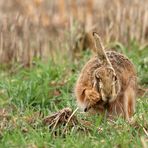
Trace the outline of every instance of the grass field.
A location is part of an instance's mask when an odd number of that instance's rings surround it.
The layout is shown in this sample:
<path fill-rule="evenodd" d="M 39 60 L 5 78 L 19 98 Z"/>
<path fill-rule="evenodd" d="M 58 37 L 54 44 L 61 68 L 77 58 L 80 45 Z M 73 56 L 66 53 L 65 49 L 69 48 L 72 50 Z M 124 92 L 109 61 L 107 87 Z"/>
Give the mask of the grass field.
<path fill-rule="evenodd" d="M 134 116 L 135 122 L 132 126 L 124 121 L 124 120 L 120 118 L 112 123 L 105 120 L 100 116 L 86 117 L 86 115 L 79 112 L 79 111 L 75 114 L 80 118 L 84 118 L 91 121 L 93 124 L 88 131 L 81 131 L 76 128 L 70 129 L 65 136 L 58 134 L 54 137 L 48 126 L 45 126 L 42 122 L 43 118 L 48 115 L 65 107 L 69 107 L 73 109 L 77 107 L 73 91 L 77 76 L 82 66 L 91 56 L 91 52 L 87 51 L 83 53 L 84 57 L 75 63 L 75 64 L 69 61 L 68 57 L 61 60 L 63 61 L 48 61 L 46 64 L 38 60 L 34 60 L 34 67 L 25 69 L 17 65 L 11 69 L 7 69 L 3 66 L 0 71 L 0 148 L 16 147 L 43 148 L 49 147 L 64 148 L 74 147 L 78 148 L 103 147 L 118 147 L 124 148 L 129 147 L 138 148 L 142 147 L 146 148 L 148 144 L 148 137 L 147 133 L 148 127 L 148 97 L 146 96 L 137 99 L 137 103 L 136 112 Z M 120 45 L 118 51 L 127 55 L 134 63 L 138 72 L 139 83 L 147 87 L 148 85 L 148 48 L 139 49 L 141 48 L 132 42 L 129 50 Z"/>

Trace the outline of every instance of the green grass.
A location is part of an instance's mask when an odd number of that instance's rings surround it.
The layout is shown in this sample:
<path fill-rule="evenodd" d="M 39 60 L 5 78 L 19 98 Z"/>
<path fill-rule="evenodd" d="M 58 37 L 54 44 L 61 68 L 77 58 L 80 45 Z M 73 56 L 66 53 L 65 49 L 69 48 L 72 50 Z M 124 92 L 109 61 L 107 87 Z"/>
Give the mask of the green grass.
<path fill-rule="evenodd" d="M 75 130 L 70 130 L 68 134 L 64 136 L 58 135 L 56 137 L 52 135 L 50 130 L 49 130 L 48 126 L 43 125 L 42 120 L 42 116 L 48 115 L 65 107 L 69 107 L 73 109 L 77 108 L 75 98 L 73 93 L 74 85 L 76 81 L 79 71 L 85 62 L 90 56 L 90 52 L 86 52 L 83 59 L 81 59 L 75 64 L 70 63 L 66 58 L 61 62 L 56 62 L 50 61 L 45 64 L 39 61 L 35 61 L 35 66 L 30 69 L 25 69 L 21 68 L 12 74 L 9 70 L 1 70 L 0 75 L 0 146 L 1 148 L 16 147 L 29 147 L 33 148 L 40 147 L 53 147 L 59 148 L 63 147 L 65 148 L 74 147 L 78 148 L 105 147 L 119 147 L 123 148 L 130 147 L 142 147 L 142 141 L 146 142 L 146 136 L 144 129 L 148 128 L 148 98 L 146 97 L 137 99 L 137 103 L 136 112 L 133 118 L 136 120 L 136 124 L 130 125 L 120 118 L 113 123 L 105 122 L 102 117 L 91 117 L 86 120 L 90 120 L 94 123 L 93 127 L 90 127 L 90 131 L 86 132 Z M 120 46 L 119 50 L 125 53 L 132 60 L 135 65 L 137 69 L 139 78 L 139 82 L 147 87 L 148 85 L 148 61 L 147 57 L 148 53 L 148 49 L 139 50 L 139 48 L 137 45 L 133 44 L 128 52 L 126 48 Z M 78 113 L 77 113 L 79 117 L 83 117 L 88 118 Z M 98 126 L 100 130 L 98 130 Z"/>

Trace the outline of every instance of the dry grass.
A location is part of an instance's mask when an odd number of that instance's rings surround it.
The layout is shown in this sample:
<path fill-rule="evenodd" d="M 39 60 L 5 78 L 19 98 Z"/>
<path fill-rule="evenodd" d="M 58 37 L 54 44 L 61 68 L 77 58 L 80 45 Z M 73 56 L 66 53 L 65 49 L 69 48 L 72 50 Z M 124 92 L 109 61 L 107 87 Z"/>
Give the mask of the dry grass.
<path fill-rule="evenodd" d="M 73 112 L 72 111 L 70 108 L 65 108 L 57 112 L 50 116 L 46 117 L 43 121 L 43 123 L 49 126 L 50 129 L 51 127 L 52 133 L 56 133 L 54 132 L 58 130 L 57 129 L 60 125 L 61 130 L 62 128 L 61 134 L 65 134 L 70 126 L 70 128 L 75 128 L 78 124 L 78 120 L 75 115 L 74 115 L 77 109 Z"/>
<path fill-rule="evenodd" d="M 40 58 L 46 60 L 47 58 L 51 58 L 55 59 L 55 55 L 60 51 L 60 53 L 65 54 L 65 53 L 71 57 L 73 53 L 72 51 L 73 45 L 76 39 L 76 36 L 84 32 L 94 29 L 103 37 L 106 43 L 108 43 L 111 41 L 118 41 L 126 45 L 132 40 L 134 40 L 142 44 L 146 44 L 148 40 L 148 4 L 147 0 L 140 1 L 136 0 L 128 1 L 130 0 L 115 0 L 111 1 L 107 0 L 102 1 L 92 0 L 69 1 L 69 0 L 25 0 L 12 0 L 14 1 L 6 0 L 1 0 L 0 5 L 0 22 L 1 20 L 0 29 L 0 63 L 7 63 L 12 64 L 16 62 L 22 63 L 22 64 L 27 66 L 31 66 L 34 58 Z"/>

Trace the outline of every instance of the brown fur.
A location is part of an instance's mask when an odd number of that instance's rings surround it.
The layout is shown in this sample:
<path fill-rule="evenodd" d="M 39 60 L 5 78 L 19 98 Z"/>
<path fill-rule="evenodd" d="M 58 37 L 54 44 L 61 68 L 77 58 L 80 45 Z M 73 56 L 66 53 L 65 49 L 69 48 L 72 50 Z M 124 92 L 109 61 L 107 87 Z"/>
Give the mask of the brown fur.
<path fill-rule="evenodd" d="M 90 59 L 83 68 L 77 81 L 75 89 L 75 94 L 79 105 L 83 110 L 91 108 L 91 110 L 95 111 L 97 113 L 101 113 L 105 111 L 104 103 L 109 102 L 108 113 L 108 115 L 118 116 L 122 116 L 127 120 L 129 120 L 132 116 L 135 110 L 136 98 L 137 81 L 135 68 L 128 58 L 119 53 L 112 51 L 106 51 L 105 54 L 107 59 L 111 63 L 103 63 L 102 61 L 102 57 L 96 56 Z M 105 87 L 101 90 L 103 90 L 103 94 L 105 98 L 111 99 L 111 97 L 114 97 L 112 101 L 106 99 L 102 101 L 101 91 L 96 89 L 97 85 L 101 84 Z M 98 72 L 99 77 L 101 81 L 102 82 L 95 82 L 95 75 L 97 75 L 97 70 Z M 118 85 L 113 83 L 113 78 L 112 80 L 113 75 L 116 75 L 118 83 Z M 114 95 L 112 95 L 113 91 L 113 87 L 110 85 L 114 85 L 115 89 Z M 109 67 L 111 67 L 114 71 L 106 70 Z"/>

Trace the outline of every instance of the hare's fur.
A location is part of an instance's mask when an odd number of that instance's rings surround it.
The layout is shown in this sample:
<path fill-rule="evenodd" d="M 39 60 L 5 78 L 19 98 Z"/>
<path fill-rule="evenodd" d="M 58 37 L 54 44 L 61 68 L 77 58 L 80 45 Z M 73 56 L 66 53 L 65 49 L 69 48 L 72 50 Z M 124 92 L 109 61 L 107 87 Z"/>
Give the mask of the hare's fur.
<path fill-rule="evenodd" d="M 109 51 L 105 52 L 104 50 L 104 53 L 107 59 L 107 62 L 102 62 L 102 54 L 100 57 L 96 56 L 90 59 L 83 68 L 77 81 L 75 89 L 75 93 L 77 100 L 79 106 L 84 110 L 89 107 L 94 111 L 97 113 L 101 113 L 105 111 L 105 107 L 104 106 L 105 102 L 109 102 L 108 111 L 108 115 L 118 116 L 122 115 L 125 119 L 129 120 L 132 116 L 135 110 L 136 98 L 137 81 L 136 72 L 134 66 L 130 61 L 128 58 L 121 54 L 113 51 Z M 102 82 L 96 82 L 101 84 L 105 87 L 103 91 L 104 93 L 105 98 L 107 98 L 107 96 L 113 96 L 113 100 L 111 101 L 107 101 L 102 99 L 101 92 L 94 87 L 95 80 L 94 75 L 96 70 L 100 68 L 102 68 L 106 69 L 108 67 L 112 67 L 113 71 L 115 74 L 118 80 L 118 85 L 116 84 L 114 89 L 116 89 L 115 94 L 115 95 L 112 94 L 113 92 L 111 85 L 114 85 L 112 78 L 112 74 L 113 73 L 109 74 L 108 71 L 103 70 L 98 72 L 102 77 L 100 81 Z"/>

